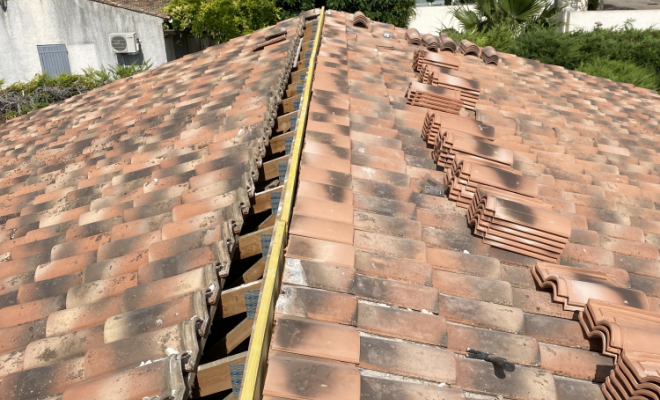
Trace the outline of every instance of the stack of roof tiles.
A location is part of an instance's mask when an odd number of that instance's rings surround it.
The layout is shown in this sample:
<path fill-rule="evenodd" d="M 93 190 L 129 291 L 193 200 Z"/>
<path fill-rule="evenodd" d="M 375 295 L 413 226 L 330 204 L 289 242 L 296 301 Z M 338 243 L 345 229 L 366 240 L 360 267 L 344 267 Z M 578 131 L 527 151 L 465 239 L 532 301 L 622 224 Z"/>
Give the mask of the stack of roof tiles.
<path fill-rule="evenodd" d="M 449 190 L 449 198 L 457 201 L 460 207 L 469 208 L 468 217 L 469 224 L 473 226 L 475 235 L 482 237 L 484 243 L 547 261 L 557 262 L 571 234 L 569 220 L 545 209 L 543 202 L 535 199 L 538 195 L 538 187 L 534 180 L 524 177 L 512 167 L 514 162 L 513 151 L 494 144 L 495 136 L 491 126 L 486 128 L 470 118 L 446 117 L 447 123 L 455 122 L 456 129 L 442 128 L 443 115 L 460 114 L 461 108 L 451 101 L 459 96 L 464 110 L 475 110 L 481 87 L 478 81 L 446 73 L 440 66 L 426 63 L 419 66 L 419 83 L 412 82 L 407 93 L 408 104 L 434 110 L 428 112 L 422 130 L 422 138 L 433 147 L 433 158 L 436 164 L 445 168 L 445 182 Z M 413 69 L 420 65 L 420 61 L 427 53 L 416 52 L 413 61 Z M 465 40 L 464 49 L 470 49 L 470 43 Z M 485 190 L 478 193 L 480 187 Z"/>
<path fill-rule="evenodd" d="M 411 29 L 406 30 L 405 37 L 406 41 L 410 44 L 415 45 L 421 45 L 422 41 L 421 36 L 418 30 L 414 28 L 409 28 Z"/>
<path fill-rule="evenodd" d="M 606 399 L 655 399 L 660 393 L 660 373 L 659 369 L 660 353 L 655 347 L 660 340 L 660 313 L 651 312 L 649 299 L 644 292 L 630 288 L 631 283 L 628 272 L 624 270 L 604 268 L 592 268 L 588 269 L 548 264 L 539 262 L 532 271 L 535 280 L 539 286 L 552 289 L 552 297 L 555 302 L 562 303 L 565 310 L 578 311 L 578 319 L 582 328 L 587 336 L 601 342 L 602 353 L 615 359 L 615 367 L 609 374 L 601 388 Z"/>
<path fill-rule="evenodd" d="M 658 371 L 660 363 L 660 355 L 649 353 L 645 351 L 639 352 L 624 350 L 621 354 L 614 370 L 610 374 L 603 385 L 603 393 L 608 400 L 613 400 L 618 398 L 629 399 L 639 399 L 643 400 L 660 398 L 660 374 Z M 643 343 L 648 346 L 654 346 L 657 342 L 657 337 L 652 337 L 653 342 L 647 341 Z"/>
<path fill-rule="evenodd" d="M 131 77 L 10 121 L 0 127 L 1 146 L 0 207 L 0 399 L 188 399 L 231 262 L 245 214 L 249 212 L 260 165 L 273 128 L 278 103 L 284 91 L 297 51 L 303 20 L 296 18 Z"/>
<path fill-rule="evenodd" d="M 648 297 L 644 292 L 630 288 L 631 283 L 629 274 L 626 270 L 603 268 L 592 268 L 588 269 L 554 265 L 538 262 L 533 271 L 533 276 L 539 286 L 552 289 L 553 301 L 562 303 L 565 310 L 578 311 L 578 319 L 583 330 L 587 336 L 601 342 L 602 353 L 615 358 L 615 368 L 610 372 L 601 388 L 606 399 L 656 399 L 660 393 L 660 352 L 655 347 L 660 341 L 660 313 L 649 311 L 651 306 Z"/>
<path fill-rule="evenodd" d="M 464 129 L 464 133 L 442 130 L 437 134 L 433 154 L 434 161 L 445 168 L 445 182 L 449 191 L 449 198 L 456 201 L 460 207 L 469 208 L 467 216 L 469 225 L 473 227 L 473 233 L 482 238 L 483 243 L 546 261 L 557 262 L 571 236 L 570 219 L 548 210 L 544 203 L 538 199 L 538 186 L 536 181 L 523 175 L 512 167 L 514 159 L 511 150 L 493 144 L 492 137 L 484 137 L 482 129 L 474 129 Z"/>
<path fill-rule="evenodd" d="M 635 304 L 630 305 L 599 300 L 590 299 L 579 316 L 580 322 L 587 335 L 602 342 L 603 353 L 615 358 L 615 367 L 610 373 L 602 387 L 603 393 L 607 399 L 656 399 L 660 394 L 660 374 L 658 367 L 660 360 L 660 353 L 657 349 L 657 344 L 660 339 L 660 314 L 652 312 Z"/>
<path fill-rule="evenodd" d="M 418 49 L 414 51 L 413 60 L 413 69 L 418 72 L 419 72 L 424 65 L 428 65 L 452 69 L 458 69 L 459 63 L 458 58 L 452 54 L 431 52 L 423 49 Z"/>
<path fill-rule="evenodd" d="M 499 61 L 499 57 L 496 50 L 491 46 L 485 46 L 481 51 L 481 52 L 480 56 L 483 61 L 488 64 L 493 64 L 497 65 Z"/>
<path fill-rule="evenodd" d="M 557 262 L 563 251 L 571 235 L 570 222 L 567 218 L 545 208 L 537 203 L 517 194 L 499 190 L 490 190 L 487 185 L 479 185 L 468 210 L 468 221 L 474 229 L 474 234 L 483 238 L 483 242 L 504 249 L 531 257 L 552 262 Z M 480 170 L 483 166 L 477 166 L 474 170 Z"/>
<path fill-rule="evenodd" d="M 532 270 L 533 277 L 540 287 L 553 289 L 553 301 L 562 303 L 565 310 L 574 311 L 585 311 L 587 304 L 590 300 L 607 301 L 613 301 L 624 307 L 633 307 L 645 310 L 649 308 L 648 298 L 643 292 L 629 288 L 630 284 L 629 275 L 625 270 L 614 270 L 598 268 L 585 270 L 585 269 L 538 262 Z M 586 329 L 587 334 L 594 329 Z"/>
<path fill-rule="evenodd" d="M 660 336 L 657 327 L 660 317 L 659 313 L 648 313 L 648 301 L 638 301 L 628 304 L 626 298 L 610 296 L 608 300 L 618 300 L 617 303 L 590 298 L 586 304 L 583 312 L 579 314 L 579 320 L 588 335 L 602 340 L 604 354 L 614 357 L 618 356 L 624 351 L 646 352 L 652 354 L 658 354 L 653 345 Z M 642 300 L 647 300 L 644 296 Z"/>
<path fill-rule="evenodd" d="M 409 86 L 406 95 L 409 104 L 414 106 L 423 107 L 433 110 L 440 111 L 451 114 L 458 115 L 463 107 L 464 103 L 463 96 L 460 90 L 455 88 L 439 86 L 418 82 L 411 82 Z M 431 72 L 431 77 L 434 75 Z"/>
<path fill-rule="evenodd" d="M 455 41 L 447 34 L 443 32 L 439 32 L 440 50 L 443 51 L 450 51 L 455 54 L 458 48 L 458 47 Z"/>
<path fill-rule="evenodd" d="M 479 57 L 480 57 L 481 50 L 477 45 L 466 39 L 464 39 L 459 42 L 458 43 L 458 47 L 463 55 L 473 55 Z"/>
<path fill-rule="evenodd" d="M 553 302 L 553 292 L 538 286 L 531 271 L 539 259 L 484 243 L 466 224 L 466 210 L 441 194 L 447 182 L 422 134 L 428 109 L 407 104 L 405 95 L 410 82 L 419 78 L 409 66 L 416 48 L 405 40 L 405 29 L 395 29 L 388 47 L 376 46 L 374 32 L 352 27 L 352 15 L 332 11 L 326 17 L 316 72 L 305 141 L 309 157 L 301 167 L 297 212 L 352 223 L 353 229 L 328 238 L 336 227 L 327 223 L 291 234 L 275 316 L 276 320 L 266 376 L 267 396 L 291 399 L 434 399 L 606 400 L 601 388 L 613 370 L 626 391 L 656 381 L 657 356 L 649 352 L 642 358 L 622 351 L 623 365 L 597 351 L 597 342 L 586 336 L 574 311 L 564 309 L 564 302 Z M 561 265 L 587 271 L 605 271 L 616 276 L 616 289 L 628 273 L 627 288 L 645 293 L 649 309 L 640 314 L 649 328 L 660 313 L 660 158 L 657 132 L 660 97 L 655 92 L 501 53 L 497 67 L 476 57 L 457 55 L 456 76 L 480 81 L 481 91 L 474 115 L 462 113 L 476 124 L 491 127 L 493 135 L 482 140 L 513 152 L 513 165 L 494 167 L 536 184 L 536 197 L 525 196 L 515 201 L 558 213 L 570 220 L 570 238 L 559 259 Z M 481 359 L 468 358 L 468 348 L 486 353 Z M 514 197 L 510 189 L 491 187 L 490 191 Z M 322 163 L 325 158 L 311 154 L 332 156 L 333 163 Z M 441 127 L 446 115 L 434 112 Z M 371 29 L 391 27 L 374 22 Z M 636 379 L 620 380 L 621 372 Z M 292 250 L 292 242 L 305 244 Z"/>
<path fill-rule="evenodd" d="M 462 157 L 453 162 L 450 168 L 445 168 L 445 181 L 449 189 L 449 198 L 457 201 L 459 206 L 467 208 L 473 203 L 475 196 L 479 195 L 478 191 L 481 186 L 484 190 L 499 191 L 513 195 L 522 196 L 525 200 L 534 202 L 543 205 L 542 201 L 534 200 L 538 195 L 538 187 L 535 181 L 527 177 L 522 176 L 519 172 L 513 169 L 503 169 L 495 163 L 488 163 L 477 157 Z"/>
<path fill-rule="evenodd" d="M 422 137 L 427 144 L 435 147 L 436 139 L 439 134 L 448 132 L 473 136 L 492 141 L 495 137 L 495 132 L 493 127 L 481 123 L 471 118 L 432 111 L 427 111 L 422 130 Z"/>
<path fill-rule="evenodd" d="M 461 95 L 460 91 L 453 89 L 435 86 L 413 81 L 410 83 L 406 95 L 409 105 L 427 108 L 432 110 L 441 111 L 452 114 L 458 115 L 463 106 L 461 99 Z"/>
<path fill-rule="evenodd" d="M 360 11 L 358 11 L 354 14 L 353 25 L 356 27 L 369 28 L 370 22 L 369 18 L 366 17 L 365 14 Z"/>
<path fill-rule="evenodd" d="M 426 35 L 422 35 L 422 44 L 429 50 L 435 52 L 439 49 L 440 45 L 438 39 L 435 35 L 429 34 L 424 34 Z"/>
<path fill-rule="evenodd" d="M 426 64 L 422 64 L 419 70 L 419 77 L 418 81 L 423 83 L 430 84 L 430 78 L 431 74 L 437 71 L 442 73 L 451 74 L 457 71 L 452 69 Z"/>
<path fill-rule="evenodd" d="M 484 140 L 479 136 L 474 136 L 460 132 L 442 131 L 436 138 L 436 142 L 434 146 L 433 155 L 434 159 L 439 166 L 448 167 L 452 167 L 452 176 L 458 176 L 462 173 L 467 174 L 468 178 L 471 171 L 467 169 L 460 171 L 461 164 L 453 162 L 457 157 L 460 159 L 467 155 L 473 157 L 473 160 L 483 160 L 488 164 L 503 168 L 510 167 L 513 163 L 513 152 L 508 149 L 495 145 L 490 141 Z"/>
<path fill-rule="evenodd" d="M 458 91 L 464 107 L 469 110 L 473 111 L 480 94 L 480 86 L 478 81 L 463 78 L 446 73 L 441 67 L 424 65 L 420 71 L 420 77 L 419 81 L 426 84 L 430 84 L 434 86 L 442 87 Z M 450 73 L 450 70 L 445 71 Z"/>

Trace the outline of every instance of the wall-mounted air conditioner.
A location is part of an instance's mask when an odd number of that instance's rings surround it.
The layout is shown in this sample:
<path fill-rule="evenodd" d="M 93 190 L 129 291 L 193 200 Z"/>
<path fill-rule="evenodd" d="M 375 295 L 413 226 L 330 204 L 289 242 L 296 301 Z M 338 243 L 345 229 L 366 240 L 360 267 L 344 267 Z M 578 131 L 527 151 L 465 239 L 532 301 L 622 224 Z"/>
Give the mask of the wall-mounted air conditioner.
<path fill-rule="evenodd" d="M 126 54 L 135 54 L 139 53 L 139 40 L 137 35 L 134 31 L 130 33 L 113 33 L 109 35 L 110 43 L 113 53 Z"/>

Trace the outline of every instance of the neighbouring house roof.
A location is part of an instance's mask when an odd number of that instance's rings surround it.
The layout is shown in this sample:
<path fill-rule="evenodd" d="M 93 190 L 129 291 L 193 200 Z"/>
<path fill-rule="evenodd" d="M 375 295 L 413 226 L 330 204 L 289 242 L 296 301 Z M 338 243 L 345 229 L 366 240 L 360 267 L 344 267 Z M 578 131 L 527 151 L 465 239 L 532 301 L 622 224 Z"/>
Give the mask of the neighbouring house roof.
<path fill-rule="evenodd" d="M 288 80 L 300 40 L 303 18 L 294 18 L 257 32 L 208 49 L 0 124 L 0 399 L 187 399 L 234 253 L 244 214 L 250 212 L 255 186 L 266 184 L 261 166 L 276 115 L 276 108 Z M 254 52 L 254 46 L 264 42 L 266 36 L 286 33 L 287 38 Z"/>
<path fill-rule="evenodd" d="M 165 14 L 162 9 L 169 4 L 169 0 L 97 0 L 90 0 L 101 3 L 130 10 L 155 16 L 165 19 L 169 19 L 169 15 Z"/>
<path fill-rule="evenodd" d="M 660 143 L 657 133 L 660 98 L 656 92 L 502 53 L 497 66 L 471 55 L 428 52 L 406 42 L 406 30 L 376 22 L 355 21 L 353 14 L 327 12 L 313 82 L 296 200 L 291 223 L 264 388 L 265 399 L 484 399 L 555 400 L 629 398 L 630 392 L 610 397 L 611 391 L 625 390 L 613 355 L 624 346 L 643 348 L 641 360 L 653 360 L 660 309 Z M 614 314 L 598 314 L 599 300 L 614 303 L 628 315 L 608 322 L 633 325 L 634 338 L 622 345 L 622 333 L 612 331 L 612 343 L 602 344 L 607 327 L 589 330 Z M 495 198 L 514 199 L 467 209 L 477 185 Z M 421 60 L 444 64 L 432 75 L 420 77 Z M 628 368 L 653 377 L 658 368 L 641 363 Z M 460 171 L 449 162 L 454 159 L 469 162 L 473 169 Z M 484 232 L 470 225 L 479 212 Z M 488 48 L 483 58 L 494 61 L 495 52 Z M 457 46 L 480 53 L 469 42 Z M 477 181 L 486 168 L 490 172 L 486 180 Z M 540 263 L 536 253 L 551 262 Z"/>

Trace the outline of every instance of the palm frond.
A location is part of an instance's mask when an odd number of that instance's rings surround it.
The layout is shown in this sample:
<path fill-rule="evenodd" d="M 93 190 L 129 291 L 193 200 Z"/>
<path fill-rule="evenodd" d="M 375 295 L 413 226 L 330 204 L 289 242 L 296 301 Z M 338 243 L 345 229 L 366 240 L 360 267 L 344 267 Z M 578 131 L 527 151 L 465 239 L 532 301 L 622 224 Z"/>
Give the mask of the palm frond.
<path fill-rule="evenodd" d="M 533 19 L 544 10 L 546 4 L 546 0 L 499 0 L 499 7 L 506 13 L 508 17 L 515 20 L 519 23 L 525 23 Z"/>
<path fill-rule="evenodd" d="M 465 6 L 458 6 L 452 10 L 453 16 L 455 18 L 458 20 L 461 27 L 464 31 L 472 31 L 478 29 L 480 25 L 481 21 L 479 15 Z"/>
<path fill-rule="evenodd" d="M 545 26 L 547 26 L 553 23 L 555 19 L 555 17 L 565 9 L 565 5 L 559 6 L 555 4 L 548 3 L 540 13 L 535 19 L 538 22 Z"/>

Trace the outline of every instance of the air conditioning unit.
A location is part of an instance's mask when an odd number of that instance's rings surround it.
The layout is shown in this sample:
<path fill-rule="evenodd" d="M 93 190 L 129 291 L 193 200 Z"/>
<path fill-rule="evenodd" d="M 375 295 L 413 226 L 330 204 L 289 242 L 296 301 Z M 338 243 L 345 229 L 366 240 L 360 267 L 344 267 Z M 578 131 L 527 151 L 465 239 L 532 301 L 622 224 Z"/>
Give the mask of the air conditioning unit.
<path fill-rule="evenodd" d="M 128 54 L 135 54 L 139 53 L 139 39 L 135 31 L 130 33 L 113 33 L 109 35 L 110 43 L 113 53 Z"/>

